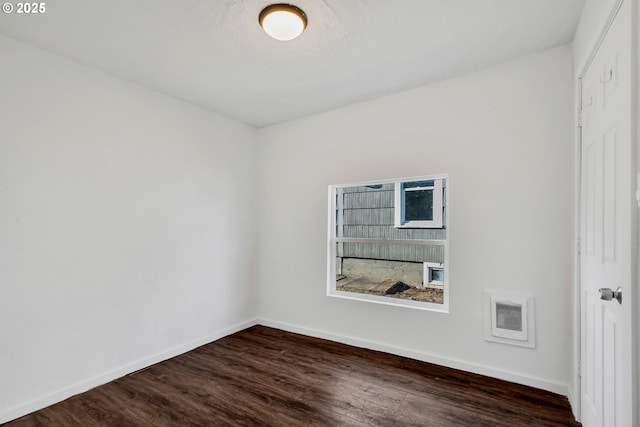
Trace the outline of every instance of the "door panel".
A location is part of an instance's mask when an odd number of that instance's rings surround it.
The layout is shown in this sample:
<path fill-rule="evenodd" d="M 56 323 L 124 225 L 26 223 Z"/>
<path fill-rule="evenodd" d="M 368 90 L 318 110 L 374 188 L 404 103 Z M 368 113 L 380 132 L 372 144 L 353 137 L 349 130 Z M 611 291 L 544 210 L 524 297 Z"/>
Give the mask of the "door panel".
<path fill-rule="evenodd" d="M 590 324 L 585 325 L 583 336 L 583 353 L 590 357 L 583 357 L 582 399 L 583 413 L 583 421 L 585 418 L 585 411 L 591 420 L 596 420 L 601 424 L 601 415 L 599 409 L 601 405 L 603 389 L 602 382 L 603 377 L 599 373 L 602 362 L 602 353 L 595 350 L 603 347 L 602 338 L 603 338 L 602 329 L 602 306 L 599 300 L 589 294 L 585 294 L 584 298 L 583 309 L 585 314 L 583 319 Z"/>
<path fill-rule="evenodd" d="M 615 186 L 616 182 L 615 178 L 616 170 L 616 143 L 617 129 L 614 128 L 604 136 L 603 143 L 603 176 L 603 254 L 604 262 L 611 264 L 615 263 L 615 215 L 616 197 Z"/>
<path fill-rule="evenodd" d="M 625 0 L 583 78 L 582 104 L 583 111 L 581 177 L 582 192 L 581 221 L 582 249 L 581 254 L 582 353 L 582 422 L 585 427 L 626 427 L 632 425 L 633 401 L 632 373 L 633 369 L 633 327 L 631 315 L 632 302 L 635 298 L 633 272 L 632 206 L 633 194 L 631 183 L 635 170 L 631 139 L 631 85 L 630 38 L 631 18 L 629 1 Z M 600 298 L 599 288 L 615 288 L 622 286 L 622 305 L 615 299 L 606 302 Z"/>

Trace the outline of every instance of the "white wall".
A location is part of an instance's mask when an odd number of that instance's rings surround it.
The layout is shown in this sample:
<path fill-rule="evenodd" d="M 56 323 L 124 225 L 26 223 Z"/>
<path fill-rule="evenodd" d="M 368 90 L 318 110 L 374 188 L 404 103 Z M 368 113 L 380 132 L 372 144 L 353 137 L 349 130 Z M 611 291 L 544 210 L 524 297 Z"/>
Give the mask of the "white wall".
<path fill-rule="evenodd" d="M 256 315 L 255 278 L 257 248 L 254 185 L 256 181 L 256 130 L 250 127 L 0 36 L 0 307 L 0 423 L 156 361 L 184 351 L 242 327 Z"/>
<path fill-rule="evenodd" d="M 266 324 L 372 347 L 485 373 L 566 394 L 570 375 L 571 344 L 570 335 L 573 161 L 572 154 L 572 74 L 571 47 L 565 46 L 455 79 L 265 129 L 259 133 L 260 172 L 259 317 Z M 443 314 L 327 297 L 326 292 L 327 185 L 435 173 L 450 173 L 450 314 Z M 482 291 L 486 289 L 534 294 L 536 305 L 537 349 L 529 349 L 483 341 Z"/>

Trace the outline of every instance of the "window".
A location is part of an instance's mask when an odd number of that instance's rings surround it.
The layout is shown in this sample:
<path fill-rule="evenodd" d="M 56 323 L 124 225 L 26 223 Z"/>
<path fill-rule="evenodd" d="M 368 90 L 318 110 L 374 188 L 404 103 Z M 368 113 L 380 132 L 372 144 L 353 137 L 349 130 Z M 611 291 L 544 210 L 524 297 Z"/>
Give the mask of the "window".
<path fill-rule="evenodd" d="M 447 175 L 434 175 L 398 180 L 385 180 L 343 185 L 329 186 L 328 286 L 327 295 L 335 297 L 447 312 L 448 308 L 448 231 L 445 227 L 447 212 L 444 205 L 447 189 Z M 397 227 L 398 217 L 403 224 Z"/>
<path fill-rule="evenodd" d="M 444 285 L 444 269 L 442 264 L 438 263 L 424 262 L 424 283 L 428 285 L 436 286 L 440 286 Z"/>
<path fill-rule="evenodd" d="M 443 199 L 443 179 L 434 179 L 432 180 L 427 180 L 400 182 L 395 183 L 395 227 L 420 228 L 443 228 L 443 210 L 444 206 Z"/>

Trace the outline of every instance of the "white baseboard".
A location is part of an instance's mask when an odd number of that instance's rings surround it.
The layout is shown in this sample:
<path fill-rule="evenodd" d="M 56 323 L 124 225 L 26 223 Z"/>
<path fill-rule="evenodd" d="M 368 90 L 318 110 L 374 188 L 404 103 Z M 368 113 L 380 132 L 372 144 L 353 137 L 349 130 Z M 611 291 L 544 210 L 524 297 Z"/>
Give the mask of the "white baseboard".
<path fill-rule="evenodd" d="M 306 328 L 271 320 L 258 318 L 257 324 L 314 337 L 325 339 L 359 347 L 380 351 L 434 364 L 483 375 L 519 384 L 533 387 L 553 392 L 564 396 L 568 395 L 568 385 L 543 379 L 481 365 L 466 361 L 452 359 L 436 355 L 380 343 L 314 329 Z"/>
<path fill-rule="evenodd" d="M 0 410 L 0 424 L 19 418 L 25 415 L 64 400 L 68 398 L 124 376 L 157 363 L 179 355 L 219 339 L 257 324 L 257 320 L 253 319 L 232 326 L 207 336 L 196 339 L 181 345 L 143 359 L 128 364 L 124 366 L 96 376 L 17 406 L 7 409 Z"/>

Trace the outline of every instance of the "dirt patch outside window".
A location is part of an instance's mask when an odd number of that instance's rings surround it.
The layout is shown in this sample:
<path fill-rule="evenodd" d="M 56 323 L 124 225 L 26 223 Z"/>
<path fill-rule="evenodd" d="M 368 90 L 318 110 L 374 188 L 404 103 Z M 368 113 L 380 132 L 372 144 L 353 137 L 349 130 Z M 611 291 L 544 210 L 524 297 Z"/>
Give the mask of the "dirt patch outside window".
<path fill-rule="evenodd" d="M 341 291 L 383 296 L 401 299 L 443 304 L 444 298 L 444 293 L 442 288 L 434 287 L 419 288 L 414 286 L 408 285 L 400 281 L 389 279 L 382 281 L 378 281 L 366 278 L 358 277 L 337 276 L 336 281 L 336 290 Z"/>

